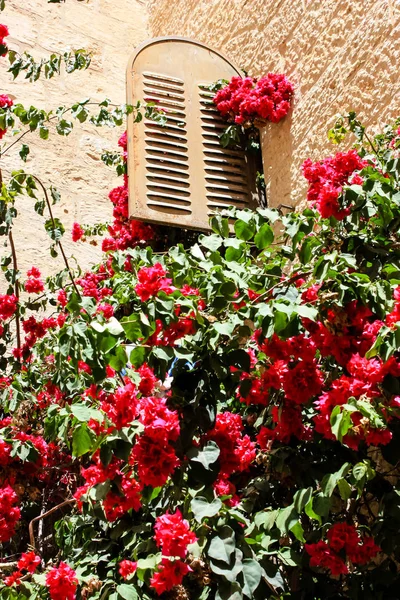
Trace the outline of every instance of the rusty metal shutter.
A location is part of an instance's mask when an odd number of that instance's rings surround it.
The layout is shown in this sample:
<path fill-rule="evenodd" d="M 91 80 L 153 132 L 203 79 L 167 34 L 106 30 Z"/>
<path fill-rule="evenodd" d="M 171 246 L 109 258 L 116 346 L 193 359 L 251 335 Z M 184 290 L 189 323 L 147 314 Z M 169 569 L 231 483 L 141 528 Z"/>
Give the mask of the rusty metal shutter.
<path fill-rule="evenodd" d="M 223 149 L 218 137 L 227 124 L 220 116 L 212 101 L 213 95 L 206 87 L 218 79 L 228 79 L 239 74 L 238 70 L 219 53 L 201 44 L 185 38 L 156 38 L 137 48 L 129 62 L 127 73 L 127 102 L 134 105 L 140 100 L 152 100 L 165 111 L 167 123 L 165 127 L 147 118 L 136 124 L 132 115 L 128 118 L 128 146 L 129 212 L 130 216 L 144 221 L 195 229 L 207 230 L 209 217 L 213 211 L 233 205 L 239 208 L 252 207 L 256 202 L 256 193 L 254 187 L 255 174 L 250 159 L 243 151 Z"/>

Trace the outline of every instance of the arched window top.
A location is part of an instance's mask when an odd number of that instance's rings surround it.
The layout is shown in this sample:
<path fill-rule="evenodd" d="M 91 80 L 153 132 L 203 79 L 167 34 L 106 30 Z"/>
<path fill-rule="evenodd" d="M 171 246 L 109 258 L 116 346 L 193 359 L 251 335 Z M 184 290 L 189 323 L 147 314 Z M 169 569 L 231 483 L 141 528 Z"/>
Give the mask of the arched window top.
<path fill-rule="evenodd" d="M 146 119 L 136 124 L 132 115 L 128 117 L 129 216 L 145 221 L 188 228 L 207 230 L 209 217 L 214 211 L 232 205 L 241 208 L 253 206 L 256 194 L 253 185 L 255 175 L 247 155 L 241 150 L 225 149 L 220 145 L 219 136 L 226 125 L 212 102 L 213 95 L 207 88 L 218 79 L 227 79 L 240 74 L 237 68 L 220 53 L 190 39 L 175 37 L 151 39 L 135 50 L 130 59 L 127 71 L 127 102 L 134 105 L 140 100 L 152 101 L 165 111 L 166 125 Z"/>

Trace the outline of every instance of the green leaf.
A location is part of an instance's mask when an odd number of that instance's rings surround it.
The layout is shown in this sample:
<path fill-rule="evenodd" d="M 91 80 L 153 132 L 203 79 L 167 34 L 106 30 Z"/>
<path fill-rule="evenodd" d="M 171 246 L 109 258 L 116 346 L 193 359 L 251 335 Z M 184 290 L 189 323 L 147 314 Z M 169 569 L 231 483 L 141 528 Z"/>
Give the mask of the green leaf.
<path fill-rule="evenodd" d="M 295 535 L 296 539 L 297 539 L 303 543 L 306 541 L 304 537 L 304 530 L 299 520 L 298 522 L 293 525 L 290 529 L 291 532 Z"/>
<path fill-rule="evenodd" d="M 86 423 L 82 423 L 75 429 L 73 433 L 72 444 L 72 453 L 74 457 L 79 457 L 85 454 L 91 450 L 94 440 L 94 434 L 88 427 Z"/>
<path fill-rule="evenodd" d="M 222 503 L 219 498 L 215 498 L 211 503 L 206 498 L 201 496 L 196 496 L 198 497 L 193 498 L 190 505 L 195 518 L 198 523 L 201 523 L 202 520 L 207 517 L 212 517 L 216 515 L 219 511 L 221 509 Z"/>
<path fill-rule="evenodd" d="M 235 222 L 234 227 L 235 232 L 237 237 L 241 240 L 248 241 L 252 238 L 255 232 L 255 225 L 253 221 L 246 222 L 240 219 Z"/>
<path fill-rule="evenodd" d="M 138 346 L 131 351 L 129 359 L 131 364 L 136 368 L 138 368 L 144 363 L 146 354 L 146 350 L 143 346 Z"/>
<path fill-rule="evenodd" d="M 313 491 L 312 487 L 308 487 L 308 488 L 300 490 L 294 495 L 293 502 L 295 508 L 298 513 L 300 514 L 305 506 L 308 504 L 312 496 Z"/>
<path fill-rule="evenodd" d="M 133 314 L 128 317 L 121 318 L 120 324 L 122 327 L 128 340 L 132 342 L 136 342 L 139 338 L 143 337 L 142 329 L 141 327 L 140 316 L 137 314 Z"/>
<path fill-rule="evenodd" d="M 359 481 L 363 479 L 367 473 L 367 465 L 361 462 L 356 464 L 353 468 L 353 469 L 352 473 L 356 481 Z"/>
<path fill-rule="evenodd" d="M 337 485 L 339 480 L 343 479 L 343 478 L 349 471 L 351 467 L 351 463 L 346 462 L 342 466 L 338 471 L 332 474 L 326 475 L 323 479 L 321 485 L 323 492 L 326 497 L 331 497 Z"/>
<path fill-rule="evenodd" d="M 269 224 L 265 223 L 262 226 L 255 236 L 254 239 L 255 244 L 258 249 L 262 250 L 269 246 L 273 242 L 274 238 L 274 234 L 272 229 Z"/>
<path fill-rule="evenodd" d="M 121 597 L 125 600 L 137 600 L 139 599 L 139 595 L 136 591 L 135 586 L 127 584 L 123 583 L 125 584 L 122 584 L 118 585 L 116 590 Z"/>
<path fill-rule="evenodd" d="M 352 428 L 351 412 L 354 412 L 355 408 L 350 411 L 341 406 L 335 406 L 331 414 L 330 421 L 332 432 L 335 436 L 337 440 L 341 442 L 343 438 L 348 432 Z"/>
<path fill-rule="evenodd" d="M 28 155 L 30 151 L 29 146 L 25 144 L 22 144 L 19 154 L 21 158 L 24 162 L 26 162 Z"/>
<path fill-rule="evenodd" d="M 243 591 L 244 595 L 250 598 L 253 598 L 253 593 L 259 585 L 261 580 L 263 570 L 259 563 L 255 560 L 250 558 L 245 558 L 242 563 L 243 567 L 242 571 L 243 575 L 244 583 Z"/>
<path fill-rule="evenodd" d="M 352 489 L 349 483 L 343 478 L 344 479 L 340 479 L 337 483 L 339 491 L 341 498 L 345 501 L 347 501 L 351 495 L 352 491 Z"/>
<path fill-rule="evenodd" d="M 214 536 L 211 540 L 208 552 L 209 557 L 225 563 L 230 564 L 232 556 L 235 550 L 235 535 L 233 530 L 228 526 L 223 526 L 220 531 L 220 535 Z"/>
<path fill-rule="evenodd" d="M 99 410 L 91 408 L 86 405 L 82 403 L 75 403 L 77 404 L 72 404 L 70 408 L 73 415 L 76 419 L 82 422 L 87 422 L 91 419 L 98 420 L 96 421 L 102 422 L 104 419 L 104 415 Z"/>
<path fill-rule="evenodd" d="M 317 521 L 321 524 L 322 520 L 320 516 L 314 511 L 313 506 L 313 498 L 311 498 L 309 502 L 307 504 L 304 509 L 306 515 L 311 519 L 313 519 Z"/>
<path fill-rule="evenodd" d="M 161 553 L 159 553 L 154 555 L 152 554 L 148 555 L 145 559 L 139 559 L 137 562 L 137 568 L 140 569 L 144 570 L 149 569 L 155 569 L 157 565 L 161 560 Z"/>
<path fill-rule="evenodd" d="M 220 454 L 220 450 L 217 444 L 213 441 L 208 441 L 205 446 L 201 449 L 196 447 L 192 448 L 187 452 L 187 456 L 189 457 L 191 462 L 199 463 L 205 468 L 203 469 L 209 470 L 213 468 Z"/>
<path fill-rule="evenodd" d="M 56 242 L 60 241 L 62 237 L 65 232 L 65 228 L 61 222 L 57 217 L 53 219 L 48 219 L 45 223 L 44 227 L 51 239 Z"/>
<path fill-rule="evenodd" d="M 298 520 L 299 516 L 293 505 L 289 505 L 289 506 L 283 509 L 279 509 L 279 513 L 276 519 L 276 525 L 282 534 L 288 533 L 293 526 Z"/>

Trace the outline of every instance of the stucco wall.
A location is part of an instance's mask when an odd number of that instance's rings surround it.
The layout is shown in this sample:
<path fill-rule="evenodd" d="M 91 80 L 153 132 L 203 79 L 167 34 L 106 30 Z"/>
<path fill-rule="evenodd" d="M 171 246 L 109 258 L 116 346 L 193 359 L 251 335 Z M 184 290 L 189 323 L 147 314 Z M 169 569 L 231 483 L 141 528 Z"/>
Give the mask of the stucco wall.
<path fill-rule="evenodd" d="M 400 56 L 400 0 L 148 0 L 150 11 L 150 30 L 153 35 L 179 35 L 194 38 L 224 52 L 251 75 L 259 76 L 269 71 L 284 72 L 296 83 L 296 95 L 292 114 L 279 124 L 270 126 L 264 136 L 263 153 L 270 205 L 300 203 L 305 197 L 305 183 L 300 173 L 300 166 L 306 157 L 317 159 L 338 149 L 327 140 L 326 133 L 336 113 L 355 110 L 373 130 L 400 114 L 399 60 Z"/>
<path fill-rule="evenodd" d="M 32 84 L 25 81 L 22 76 L 13 83 L 11 74 L 7 73 L 8 59 L 0 59 L 1 93 L 9 93 L 19 102 L 48 110 L 64 105 L 70 105 L 89 96 L 98 101 L 107 97 L 117 103 L 125 102 L 125 70 L 129 55 L 135 46 L 147 38 L 147 10 L 142 0 L 91 0 L 83 2 L 69 0 L 61 4 L 48 4 L 47 0 L 7 0 L 6 9 L 0 16 L 0 21 L 8 26 L 11 34 L 7 39 L 9 47 L 21 52 L 26 50 L 38 58 L 48 56 L 50 52 L 73 48 L 85 48 L 93 51 L 93 60 L 88 72 L 65 74 L 48 81 L 42 79 Z M 77 124 L 73 132 L 67 139 L 52 133 L 48 142 L 39 141 L 37 133 L 30 134 L 24 139 L 31 146 L 31 154 L 26 165 L 18 162 L 18 146 L 10 156 L 2 158 L 1 164 L 6 176 L 11 169 L 24 167 L 26 171 L 37 173 L 46 185 L 54 184 L 62 194 L 62 203 L 54 208 L 66 226 L 65 245 L 68 254 L 74 253 L 85 267 L 96 260 L 101 250 L 88 244 L 72 244 L 70 232 L 73 221 L 90 224 L 111 219 L 112 206 L 107 197 L 108 191 L 119 183 L 114 173 L 99 160 L 102 149 L 106 147 L 115 148 L 120 131 Z M 43 228 L 43 219 L 34 213 L 31 199 L 25 198 L 17 203 L 19 215 L 14 235 L 22 269 L 34 264 L 41 267 L 46 274 L 55 267 L 48 254 L 49 239 Z"/>

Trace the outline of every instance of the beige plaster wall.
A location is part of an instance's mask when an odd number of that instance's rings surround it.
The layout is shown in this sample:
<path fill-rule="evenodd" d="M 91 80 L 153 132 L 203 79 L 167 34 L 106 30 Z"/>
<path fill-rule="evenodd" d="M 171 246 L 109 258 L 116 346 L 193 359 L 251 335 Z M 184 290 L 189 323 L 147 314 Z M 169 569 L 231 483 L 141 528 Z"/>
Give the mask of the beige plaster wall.
<path fill-rule="evenodd" d="M 48 4 L 47 0 L 6 0 L 6 9 L 0 16 L 0 21 L 8 26 L 11 34 L 8 40 L 8 46 L 21 52 L 26 50 L 38 58 L 47 56 L 53 51 L 62 51 L 67 47 L 93 50 L 93 60 L 88 72 L 64 74 L 49 81 L 42 79 L 32 84 L 19 77 L 14 83 L 11 74 L 7 73 L 8 59 L 0 59 L 1 93 L 9 93 L 19 102 L 48 110 L 64 105 L 70 105 L 89 96 L 98 101 L 107 97 L 116 103 L 125 102 L 125 70 L 129 55 L 135 46 L 147 38 L 147 10 L 142 0 L 90 0 L 82 2 L 69 0 L 61 4 Z M 70 232 L 73 222 L 94 223 L 111 219 L 112 206 L 107 197 L 108 191 L 120 182 L 113 171 L 105 166 L 100 159 L 101 150 L 107 147 L 115 149 L 117 140 L 123 129 L 113 130 L 78 123 L 73 132 L 67 139 L 52 133 L 46 142 L 40 141 L 34 132 L 25 138 L 32 150 L 26 166 L 18 161 L 18 150 L 0 160 L 6 178 L 11 169 L 24 167 L 26 171 L 37 173 L 46 185 L 54 184 L 62 194 L 62 202 L 54 210 L 66 225 L 65 246 L 68 254 L 72 253 L 86 266 L 100 257 L 100 249 L 87 244 L 72 244 Z M 34 213 L 31 199 L 18 200 L 19 215 L 14 236 L 20 260 L 20 267 L 25 269 L 34 264 L 42 268 L 45 274 L 55 269 L 48 254 L 49 239 L 43 228 L 43 219 Z M 0 294 L 4 284 L 0 284 Z"/>
<path fill-rule="evenodd" d="M 338 149 L 327 140 L 326 133 L 336 113 L 351 110 L 356 111 L 374 129 L 400 115 L 400 0 L 147 0 L 151 12 L 150 29 L 153 35 L 179 35 L 194 38 L 224 52 L 251 75 L 259 76 L 269 71 L 286 72 L 296 85 L 296 95 L 292 114 L 279 124 L 270 126 L 264 137 L 263 152 L 270 205 L 299 203 L 305 198 L 305 183 L 300 173 L 300 166 L 306 157 L 317 159 Z"/>

